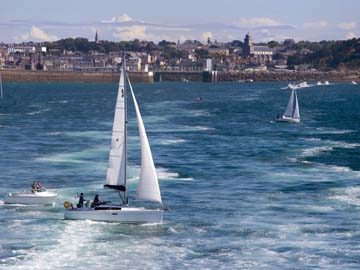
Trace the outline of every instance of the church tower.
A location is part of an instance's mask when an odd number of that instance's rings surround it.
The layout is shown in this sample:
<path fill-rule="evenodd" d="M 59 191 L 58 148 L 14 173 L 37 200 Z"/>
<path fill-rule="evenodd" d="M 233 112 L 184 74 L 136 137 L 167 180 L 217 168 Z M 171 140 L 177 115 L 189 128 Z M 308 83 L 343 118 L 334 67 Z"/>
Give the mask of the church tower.
<path fill-rule="evenodd" d="M 243 53 L 245 57 L 248 57 L 252 55 L 253 53 L 254 55 L 254 49 L 253 40 L 250 34 L 248 32 L 247 35 L 245 37 L 244 42 L 244 46 Z"/>
<path fill-rule="evenodd" d="M 95 39 L 95 43 L 98 43 L 98 33 L 96 29 Z"/>

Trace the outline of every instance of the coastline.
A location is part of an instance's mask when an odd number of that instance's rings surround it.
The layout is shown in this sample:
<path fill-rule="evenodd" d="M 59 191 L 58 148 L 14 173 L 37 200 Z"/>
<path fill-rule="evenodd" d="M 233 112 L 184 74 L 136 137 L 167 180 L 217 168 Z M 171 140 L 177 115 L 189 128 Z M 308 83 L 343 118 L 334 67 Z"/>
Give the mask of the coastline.
<path fill-rule="evenodd" d="M 286 81 L 290 82 L 297 81 L 353 81 L 360 81 L 360 71 L 354 71 L 345 72 L 335 71 L 322 72 L 320 71 L 300 71 L 296 72 L 290 71 L 273 71 L 251 72 L 218 72 L 213 82 L 225 82 L 250 80 L 257 81 Z M 119 72 L 102 72 L 64 71 L 38 71 L 16 70 L 2 70 L 2 80 L 10 82 L 74 82 L 95 83 L 118 82 L 119 78 Z M 204 79 L 204 72 L 184 72 L 162 71 L 153 72 L 129 72 L 130 79 L 135 83 L 141 82 L 144 83 L 150 83 L 164 81 L 195 81 L 199 82 L 208 81 Z"/>

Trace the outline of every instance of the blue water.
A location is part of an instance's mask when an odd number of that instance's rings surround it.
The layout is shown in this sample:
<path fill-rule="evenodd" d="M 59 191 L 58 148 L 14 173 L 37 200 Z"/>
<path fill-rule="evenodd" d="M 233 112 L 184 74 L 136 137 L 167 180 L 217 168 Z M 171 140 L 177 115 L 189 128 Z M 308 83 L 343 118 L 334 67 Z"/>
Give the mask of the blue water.
<path fill-rule="evenodd" d="M 134 84 L 135 90 L 148 134 L 158 172 L 163 200 L 169 211 L 165 212 L 163 224 L 137 226 L 85 221 L 63 221 L 63 201 L 75 202 L 74 193 L 83 191 L 88 199 L 98 193 L 105 199 L 117 200 L 116 195 L 102 189 L 106 170 L 117 87 L 115 84 L 4 83 L 5 98 L 0 104 L 0 194 L 29 188 L 34 179 L 42 181 L 48 189 L 56 191 L 59 195 L 55 207 L 37 207 L 0 205 L 0 269 L 343 269 L 360 269 L 360 86 L 347 84 L 309 87 L 298 91 L 302 123 L 298 125 L 274 123 L 273 119 L 284 111 L 290 94 L 290 90 L 281 90 L 287 83 L 221 83 L 217 84 L 183 83 Z M 130 200 L 133 201 L 139 170 L 140 151 L 134 109 L 130 104 L 129 129 Z M 203 97 L 203 102 L 195 102 L 196 97 Z"/>

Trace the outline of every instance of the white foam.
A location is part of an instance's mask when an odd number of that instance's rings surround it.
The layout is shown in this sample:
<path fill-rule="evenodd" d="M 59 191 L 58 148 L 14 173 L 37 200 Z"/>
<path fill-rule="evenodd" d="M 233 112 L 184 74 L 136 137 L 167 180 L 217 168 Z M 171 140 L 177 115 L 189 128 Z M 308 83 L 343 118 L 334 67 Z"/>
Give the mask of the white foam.
<path fill-rule="evenodd" d="M 343 134 L 355 132 L 357 131 L 353 130 L 340 130 L 333 128 L 328 128 L 318 127 L 317 129 L 316 127 L 316 132 L 313 133 L 322 134 Z"/>
<path fill-rule="evenodd" d="M 321 140 L 322 139 L 317 140 L 317 138 L 311 138 L 307 139 L 304 139 L 314 142 L 321 142 L 321 146 L 317 146 L 309 148 L 303 150 L 300 156 L 305 157 L 311 157 L 316 156 L 323 152 L 329 152 L 334 150 L 334 148 L 354 149 L 355 148 L 360 147 L 360 143 L 349 143 L 341 141 Z"/>
<path fill-rule="evenodd" d="M 302 151 L 301 156 L 304 157 L 310 157 L 319 155 L 322 152 L 328 152 L 333 150 L 333 147 L 329 146 L 320 146 L 316 147 L 308 148 Z"/>
<path fill-rule="evenodd" d="M 208 111 L 204 110 L 192 110 L 188 111 L 188 113 L 194 116 L 209 116 L 210 114 Z"/>
<path fill-rule="evenodd" d="M 214 130 L 216 129 L 212 127 L 202 126 L 195 126 L 194 128 L 197 130 L 205 131 Z"/>
<path fill-rule="evenodd" d="M 168 170 L 164 168 L 159 167 L 161 168 L 156 168 L 156 171 L 159 179 L 171 179 L 178 178 L 179 176 L 179 174 L 175 172 L 171 172 Z"/>
<path fill-rule="evenodd" d="M 322 140 L 319 138 L 302 138 L 306 141 L 314 142 L 318 142 Z"/>
<path fill-rule="evenodd" d="M 358 206 L 360 206 L 360 187 L 349 187 L 351 188 L 341 189 L 337 189 L 335 190 L 337 194 L 330 197 L 331 199 L 335 200 L 348 204 Z"/>
<path fill-rule="evenodd" d="M 45 112 L 50 111 L 49 107 L 48 109 L 43 109 L 31 112 L 25 114 L 29 115 L 33 115 L 38 114 Z"/>
<path fill-rule="evenodd" d="M 163 145 L 169 145 L 183 143 L 187 141 L 183 139 L 163 139 L 165 140 L 160 140 L 160 142 L 159 143 Z"/>
<path fill-rule="evenodd" d="M 100 145 L 99 147 L 95 148 L 91 148 L 81 151 L 75 152 L 71 152 L 58 154 L 54 154 L 42 157 L 39 157 L 34 160 L 38 161 L 54 162 L 75 163 L 99 163 L 96 161 L 88 160 L 89 157 L 94 157 L 98 156 L 100 152 L 105 152 L 109 149 L 108 148 L 107 146 Z"/>
<path fill-rule="evenodd" d="M 190 181 L 194 180 L 193 178 L 189 177 L 185 178 L 179 177 L 179 174 L 175 172 L 171 172 L 167 169 L 159 167 L 160 168 L 156 168 L 156 171 L 159 179 L 164 180 L 173 180 L 186 181 Z"/>

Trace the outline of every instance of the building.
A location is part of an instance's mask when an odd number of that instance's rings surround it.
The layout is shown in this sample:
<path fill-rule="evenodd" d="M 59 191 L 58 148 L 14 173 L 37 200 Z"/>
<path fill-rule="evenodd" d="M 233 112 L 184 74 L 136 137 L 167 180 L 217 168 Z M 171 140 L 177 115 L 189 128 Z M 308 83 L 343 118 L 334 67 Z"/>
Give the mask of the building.
<path fill-rule="evenodd" d="M 98 37 L 98 33 L 96 29 L 95 39 L 95 43 L 98 43 L 99 42 Z"/>
<path fill-rule="evenodd" d="M 272 61 L 273 50 L 267 46 L 255 46 L 253 40 L 253 39 L 250 34 L 251 33 L 247 33 L 244 40 L 243 56 L 251 59 L 252 62 L 259 63 L 267 63 Z"/>

